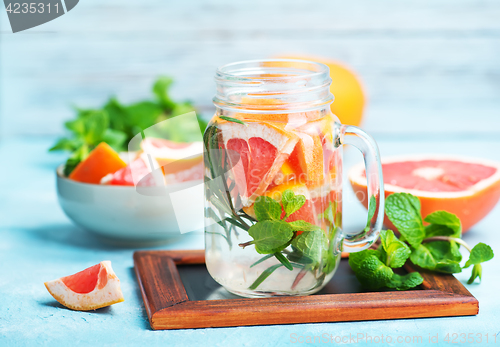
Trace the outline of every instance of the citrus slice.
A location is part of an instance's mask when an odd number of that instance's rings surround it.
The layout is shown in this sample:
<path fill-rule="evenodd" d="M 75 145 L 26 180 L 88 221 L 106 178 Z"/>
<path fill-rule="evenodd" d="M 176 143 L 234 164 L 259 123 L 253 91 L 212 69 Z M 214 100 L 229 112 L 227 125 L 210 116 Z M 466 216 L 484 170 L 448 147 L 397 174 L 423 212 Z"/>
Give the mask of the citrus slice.
<path fill-rule="evenodd" d="M 281 203 L 281 198 L 284 191 L 288 189 L 292 190 L 296 195 L 303 195 L 306 197 L 306 201 L 302 207 L 297 211 L 291 214 L 286 220 L 288 222 L 303 220 L 309 223 L 316 224 L 316 215 L 312 201 L 309 191 L 305 185 L 301 184 L 296 184 L 291 183 L 287 184 L 280 185 L 266 191 L 264 195 L 272 198 Z M 249 215 L 256 218 L 254 210 L 253 204 L 248 207 L 244 207 L 243 210 Z M 286 215 L 283 209 L 281 217 L 282 218 Z"/>
<path fill-rule="evenodd" d="M 291 154 L 289 160 L 290 164 L 294 171 L 299 172 L 299 177 L 300 183 L 307 183 L 308 185 L 318 183 L 322 181 L 324 176 L 323 161 L 323 148 L 320 134 L 314 131 L 314 127 L 307 127 L 310 129 L 302 129 L 296 132 L 300 139 Z"/>
<path fill-rule="evenodd" d="M 119 170 L 113 174 L 104 177 L 101 181 L 102 184 L 132 186 L 165 186 L 165 181 L 163 174 L 155 175 L 151 174 L 152 171 L 160 167 L 158 162 L 154 158 L 148 157 L 146 153 L 142 153 L 138 158 L 134 160 L 124 168 Z"/>
<path fill-rule="evenodd" d="M 299 138 L 293 133 L 284 130 L 285 124 L 265 122 L 258 122 L 246 121 L 246 125 L 226 121 L 222 120 L 218 120 L 218 126 L 221 132 L 223 141 L 223 145 L 228 151 L 228 156 L 236 184 L 243 206 L 250 206 L 257 196 L 262 195 L 278 172 L 293 150 Z"/>
<path fill-rule="evenodd" d="M 88 268 L 75 274 L 44 283 L 50 294 L 60 303 L 70 309 L 84 311 L 93 310 L 124 301 L 123 295 L 120 288 L 120 281 L 112 269 L 110 261 L 103 261 L 98 264 Z"/>
<path fill-rule="evenodd" d="M 443 210 L 456 214 L 462 223 L 462 230 L 465 232 L 487 215 L 500 199 L 500 163 L 482 159 L 443 155 L 419 155 L 412 156 L 385 158 L 382 162 L 383 173 L 386 196 L 396 192 L 407 192 L 420 198 L 422 215 L 424 218 L 429 214 L 439 210 Z M 366 177 L 362 163 L 350 170 L 349 179 L 358 199 L 367 207 L 366 190 Z M 394 228 L 386 216 L 385 225 Z"/>
<path fill-rule="evenodd" d="M 86 159 L 79 163 L 69 176 L 70 179 L 81 182 L 86 183 L 99 184 L 102 178 L 107 175 L 115 172 L 127 166 L 126 163 L 119 157 L 118 153 L 113 150 L 109 145 L 102 141 L 95 149 L 91 151 L 89 155 Z"/>
<path fill-rule="evenodd" d="M 156 138 L 146 138 L 141 143 L 142 150 L 156 159 L 163 170 L 165 174 L 171 174 L 192 168 L 202 162 L 203 144 L 201 141 L 186 143 L 176 142 L 164 139 Z"/>

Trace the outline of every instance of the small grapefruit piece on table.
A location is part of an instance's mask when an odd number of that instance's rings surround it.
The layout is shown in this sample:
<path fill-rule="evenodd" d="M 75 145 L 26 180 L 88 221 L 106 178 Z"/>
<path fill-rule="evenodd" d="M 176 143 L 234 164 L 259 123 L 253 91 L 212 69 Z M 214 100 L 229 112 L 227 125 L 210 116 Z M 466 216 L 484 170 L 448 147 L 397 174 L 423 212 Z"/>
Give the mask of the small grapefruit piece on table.
<path fill-rule="evenodd" d="M 406 192 L 418 197 L 421 203 L 421 211 L 423 218 L 436 211 L 441 210 L 456 214 L 462 223 L 462 232 L 466 232 L 489 213 L 500 199 L 500 163 L 483 159 L 443 155 L 414 155 L 410 156 L 389 157 L 382 160 L 382 167 L 386 197 L 394 192 Z M 349 174 L 350 182 L 357 197 L 366 207 L 368 202 L 367 196 L 366 175 L 362 163 L 352 168 Z M 385 221 L 386 226 L 396 229 L 386 216 Z"/>
<path fill-rule="evenodd" d="M 286 123 L 280 123 L 245 121 L 246 125 L 222 120 L 218 120 L 218 127 L 222 134 L 223 146 L 227 150 L 231 168 L 243 206 L 250 206 L 257 197 L 263 194 L 292 152 L 298 140 L 298 136 L 284 129 Z"/>
<path fill-rule="evenodd" d="M 99 184 L 102 178 L 107 175 L 114 173 L 119 170 L 126 167 L 127 164 L 120 158 L 117 152 L 112 149 L 109 145 L 102 141 L 97 147 L 92 150 L 86 159 L 79 163 L 69 176 L 70 179 L 84 183 Z"/>
<path fill-rule="evenodd" d="M 70 309 L 84 311 L 93 310 L 124 301 L 123 295 L 120 286 L 120 281 L 112 269 L 110 261 L 102 261 L 102 262 L 75 274 L 57 279 L 49 282 L 45 282 L 45 285 L 50 294 L 60 303 Z"/>

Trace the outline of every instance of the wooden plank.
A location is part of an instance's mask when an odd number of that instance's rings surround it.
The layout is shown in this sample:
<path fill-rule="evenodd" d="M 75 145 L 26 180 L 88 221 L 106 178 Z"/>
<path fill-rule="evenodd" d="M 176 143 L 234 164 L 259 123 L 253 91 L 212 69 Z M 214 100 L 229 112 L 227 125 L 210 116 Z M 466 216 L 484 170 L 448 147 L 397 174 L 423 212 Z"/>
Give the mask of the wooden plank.
<path fill-rule="evenodd" d="M 160 294 L 151 291 L 152 287 L 158 291 L 170 291 L 168 281 L 161 287 L 159 282 L 147 290 L 141 289 L 147 282 L 147 278 L 159 278 L 151 274 L 162 266 L 143 266 L 151 261 L 142 262 L 142 259 L 155 259 L 156 264 L 163 262 L 181 264 L 198 264 L 204 261 L 204 250 L 195 251 L 142 251 L 134 253 L 134 260 L 136 264 L 136 271 L 152 329 L 173 329 L 282 324 L 372 320 L 473 315 L 478 313 L 478 301 L 451 275 L 440 275 L 427 272 L 422 272 L 425 281 L 422 290 L 399 292 L 381 292 L 281 297 L 249 299 L 213 300 L 192 301 L 186 300 L 175 305 L 171 305 L 161 308 L 158 301 L 154 307 L 148 307 L 153 300 L 149 296 L 155 296 Z M 174 288 L 182 287 L 182 283 L 175 283 Z M 409 264 L 408 271 L 416 271 Z"/>
<path fill-rule="evenodd" d="M 163 257 L 159 255 L 136 252 L 134 255 L 134 266 L 144 300 L 146 309 L 149 317 L 151 317 L 159 310 L 188 301 L 188 297 L 184 288 L 173 259 L 169 257 Z"/>

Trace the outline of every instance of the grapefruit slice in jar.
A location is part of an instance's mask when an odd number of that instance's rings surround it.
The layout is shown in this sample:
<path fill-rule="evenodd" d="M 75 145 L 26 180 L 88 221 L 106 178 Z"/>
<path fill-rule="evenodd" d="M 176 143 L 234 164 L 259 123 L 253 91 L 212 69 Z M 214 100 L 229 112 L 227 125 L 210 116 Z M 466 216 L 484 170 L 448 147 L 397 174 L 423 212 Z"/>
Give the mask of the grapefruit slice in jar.
<path fill-rule="evenodd" d="M 436 211 L 443 210 L 456 214 L 462 223 L 462 232 L 464 233 L 488 214 L 500 199 L 500 163 L 482 159 L 443 155 L 415 155 L 400 157 L 389 157 L 382 160 L 382 166 L 386 196 L 396 192 L 406 192 L 418 197 L 421 203 L 422 218 Z M 368 202 L 366 198 L 366 178 L 362 162 L 351 169 L 349 176 L 350 182 L 357 197 L 366 207 Z M 386 216 L 384 221 L 387 227 L 396 229 Z"/>
<path fill-rule="evenodd" d="M 307 222 L 312 224 L 316 224 L 316 214 L 315 207 L 312 200 L 311 195 L 307 187 L 303 184 L 288 183 L 277 186 L 270 189 L 263 194 L 264 196 L 268 196 L 281 203 L 281 199 L 282 195 L 285 190 L 289 189 L 293 191 L 295 195 L 305 195 L 306 200 L 303 206 L 298 210 L 290 215 L 286 220 L 287 222 L 291 222 L 299 220 L 303 220 Z M 256 218 L 254 210 L 254 204 L 248 207 L 244 207 L 243 210 L 249 215 Z M 285 213 L 284 208 L 281 215 L 281 219 L 285 217 Z"/>
<path fill-rule="evenodd" d="M 110 261 L 102 261 L 102 262 L 70 276 L 63 277 L 49 282 L 45 282 L 45 285 L 50 294 L 61 304 L 71 309 L 83 311 L 93 310 L 124 301 L 120 286 L 120 281 L 112 269 Z"/>
<path fill-rule="evenodd" d="M 281 124 L 268 122 L 245 121 L 246 125 L 222 120 L 218 120 L 218 127 L 222 135 L 223 145 L 227 151 L 231 169 L 243 206 L 250 206 L 256 197 L 263 194 L 293 150 L 298 140 L 297 136 L 293 133 L 285 130 L 286 123 Z"/>

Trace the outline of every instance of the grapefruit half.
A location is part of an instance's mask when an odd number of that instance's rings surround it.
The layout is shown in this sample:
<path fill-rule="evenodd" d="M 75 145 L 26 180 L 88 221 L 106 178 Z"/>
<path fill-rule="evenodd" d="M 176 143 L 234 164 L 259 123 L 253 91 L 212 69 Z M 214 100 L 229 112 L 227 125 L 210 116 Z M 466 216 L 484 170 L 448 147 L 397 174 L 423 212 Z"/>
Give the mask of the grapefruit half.
<path fill-rule="evenodd" d="M 124 301 L 120 286 L 120 281 L 112 269 L 110 261 L 102 261 L 102 262 L 86 269 L 75 274 L 44 283 L 50 294 L 60 303 L 70 309 L 84 311 L 93 310 Z"/>
<path fill-rule="evenodd" d="M 386 197 L 394 192 L 405 192 L 416 196 L 420 199 L 422 216 L 424 218 L 429 214 L 439 210 L 444 210 L 457 215 L 462 224 L 462 232 L 466 232 L 489 213 L 500 199 L 500 163 L 483 159 L 444 155 L 412 155 L 383 158 L 382 165 Z M 367 194 L 366 177 L 363 162 L 350 169 L 349 180 L 357 197 L 366 208 L 368 203 Z M 385 215 L 385 223 L 387 227 L 397 230 Z"/>

